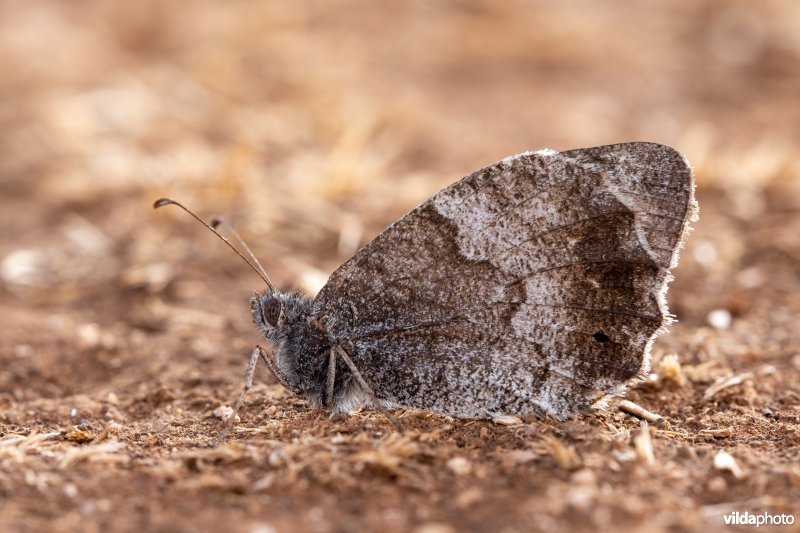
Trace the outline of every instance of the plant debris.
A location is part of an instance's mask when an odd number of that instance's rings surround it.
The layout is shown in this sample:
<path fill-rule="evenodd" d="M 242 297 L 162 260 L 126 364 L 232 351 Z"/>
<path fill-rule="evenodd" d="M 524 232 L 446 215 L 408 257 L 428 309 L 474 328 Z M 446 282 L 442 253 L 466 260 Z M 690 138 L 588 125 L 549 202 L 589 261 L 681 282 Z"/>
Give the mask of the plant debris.
<path fill-rule="evenodd" d="M 796 2 L 627 2 L 623 8 L 592 2 L 215 2 L 125 2 L 37 0 L 4 5 L 0 49 L 3 66 L 0 153 L 0 521 L 1 531 L 394 531 L 493 531 L 720 530 L 727 513 L 791 513 L 800 520 L 800 156 L 800 76 Z M 696 169 L 700 218 L 683 251 L 667 300 L 677 320 L 653 345 L 652 371 L 618 404 L 566 420 L 514 417 L 467 421 L 411 409 L 396 411 L 402 434 L 380 413 L 365 408 L 333 419 L 290 394 L 259 368 L 238 420 L 220 447 L 213 447 L 227 410 L 240 392 L 247 358 L 261 338 L 252 328 L 248 300 L 260 281 L 237 257 L 181 215 L 149 208 L 157 197 L 173 196 L 207 219 L 222 215 L 238 230 L 279 287 L 318 291 L 333 270 L 392 221 L 468 171 L 524 150 L 580 148 L 627 140 L 654 140 L 679 148 Z"/>

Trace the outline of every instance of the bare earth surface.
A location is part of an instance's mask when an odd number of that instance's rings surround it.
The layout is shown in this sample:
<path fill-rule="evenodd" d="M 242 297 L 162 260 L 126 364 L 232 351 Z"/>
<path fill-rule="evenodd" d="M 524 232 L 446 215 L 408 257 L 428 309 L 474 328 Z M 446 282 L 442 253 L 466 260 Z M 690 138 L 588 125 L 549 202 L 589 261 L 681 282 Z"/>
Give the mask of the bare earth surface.
<path fill-rule="evenodd" d="M 32 2 L 0 1 L 0 341 L 0 531 L 395 531 L 704 530 L 725 528 L 724 515 L 734 511 L 792 515 L 796 523 L 772 529 L 800 529 L 800 251 L 800 105 L 800 6 L 795 2 L 366 2 Z M 566 421 L 460 420 L 410 410 L 395 413 L 407 430 L 400 434 L 378 413 L 364 410 L 335 421 L 293 397 L 260 369 L 235 431 L 216 449 L 220 407 L 232 405 L 252 346 L 263 342 L 251 327 L 247 300 L 260 281 L 232 254 L 180 211 L 152 211 L 151 201 L 164 194 L 181 200 L 205 216 L 224 215 L 239 228 L 278 285 L 316 292 L 335 268 L 388 224 L 445 185 L 508 154 L 547 147 L 563 149 L 645 139 L 675 146 L 695 165 L 701 216 L 683 254 L 668 300 L 679 322 L 655 344 L 652 376 L 627 396 L 664 419 L 649 425 L 613 406 Z"/>

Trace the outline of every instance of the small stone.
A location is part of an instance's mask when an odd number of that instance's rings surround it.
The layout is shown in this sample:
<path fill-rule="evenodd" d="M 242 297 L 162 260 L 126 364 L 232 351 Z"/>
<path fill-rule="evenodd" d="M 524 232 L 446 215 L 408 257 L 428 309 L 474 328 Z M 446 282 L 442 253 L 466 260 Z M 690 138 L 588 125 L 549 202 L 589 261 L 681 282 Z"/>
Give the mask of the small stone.
<path fill-rule="evenodd" d="M 591 486 L 577 486 L 569 489 L 566 494 L 566 499 L 570 506 L 581 511 L 585 511 L 589 509 L 593 502 L 597 491 L 595 487 Z"/>
<path fill-rule="evenodd" d="M 93 322 L 88 324 L 84 324 L 79 327 L 77 331 L 78 342 L 81 347 L 86 349 L 97 348 L 102 342 L 102 335 L 99 326 Z"/>
<path fill-rule="evenodd" d="M 471 463 L 464 458 L 460 457 L 453 457 L 447 461 L 447 467 L 453 472 L 457 475 L 465 475 L 470 473 L 472 468 Z"/>
<path fill-rule="evenodd" d="M 693 255 L 695 260 L 699 263 L 705 266 L 711 266 L 718 260 L 718 252 L 716 247 L 712 242 L 705 240 L 698 240 L 693 247 Z"/>
<path fill-rule="evenodd" d="M 12 252 L 5 256 L 0 263 L 0 277 L 8 283 L 12 284 L 32 286 L 39 286 L 43 284 L 48 260 L 46 255 L 42 252 L 38 250 L 28 249 L 19 249 Z"/>
<path fill-rule="evenodd" d="M 714 457 L 713 464 L 715 469 L 729 472 L 735 479 L 744 479 L 745 474 L 731 454 L 721 449 Z"/>
<path fill-rule="evenodd" d="M 78 494 L 78 490 L 75 484 L 71 483 L 66 483 L 63 487 L 63 491 L 66 496 L 70 498 L 75 498 Z"/>
<path fill-rule="evenodd" d="M 707 317 L 707 321 L 710 326 L 718 330 L 725 330 L 730 328 L 732 321 L 731 313 L 725 309 L 717 309 L 710 312 Z"/>
<path fill-rule="evenodd" d="M 223 405 L 215 409 L 212 414 L 215 417 L 222 420 L 227 420 L 233 413 L 233 407 Z M 237 415 L 234 421 L 239 422 L 239 416 Z"/>

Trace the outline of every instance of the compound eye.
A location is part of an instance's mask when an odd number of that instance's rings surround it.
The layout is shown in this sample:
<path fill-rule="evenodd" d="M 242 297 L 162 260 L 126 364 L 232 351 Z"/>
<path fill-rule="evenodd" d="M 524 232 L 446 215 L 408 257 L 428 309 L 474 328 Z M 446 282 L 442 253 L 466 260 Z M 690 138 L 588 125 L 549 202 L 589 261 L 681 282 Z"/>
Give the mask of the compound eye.
<path fill-rule="evenodd" d="M 264 304 L 263 311 L 263 317 L 266 322 L 272 326 L 277 326 L 278 320 L 280 316 L 281 310 L 281 302 L 276 298 L 270 297 L 268 301 Z"/>

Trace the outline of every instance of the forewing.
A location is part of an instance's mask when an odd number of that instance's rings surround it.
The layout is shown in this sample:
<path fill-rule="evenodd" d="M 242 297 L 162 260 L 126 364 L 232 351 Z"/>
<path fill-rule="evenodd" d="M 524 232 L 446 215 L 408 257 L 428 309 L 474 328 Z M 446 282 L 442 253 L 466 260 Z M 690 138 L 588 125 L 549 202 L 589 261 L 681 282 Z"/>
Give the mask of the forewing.
<path fill-rule="evenodd" d="M 516 155 L 478 171 L 437 193 L 379 235 L 334 273 L 315 301 L 315 312 L 332 335 L 350 351 L 353 360 L 379 397 L 395 404 L 472 417 L 536 413 L 565 417 L 611 394 L 622 393 L 627 382 L 649 369 L 649 346 L 668 320 L 664 294 L 681 244 L 696 209 L 692 171 L 684 158 L 669 147 L 648 143 L 629 143 L 557 153 L 549 150 Z"/>

